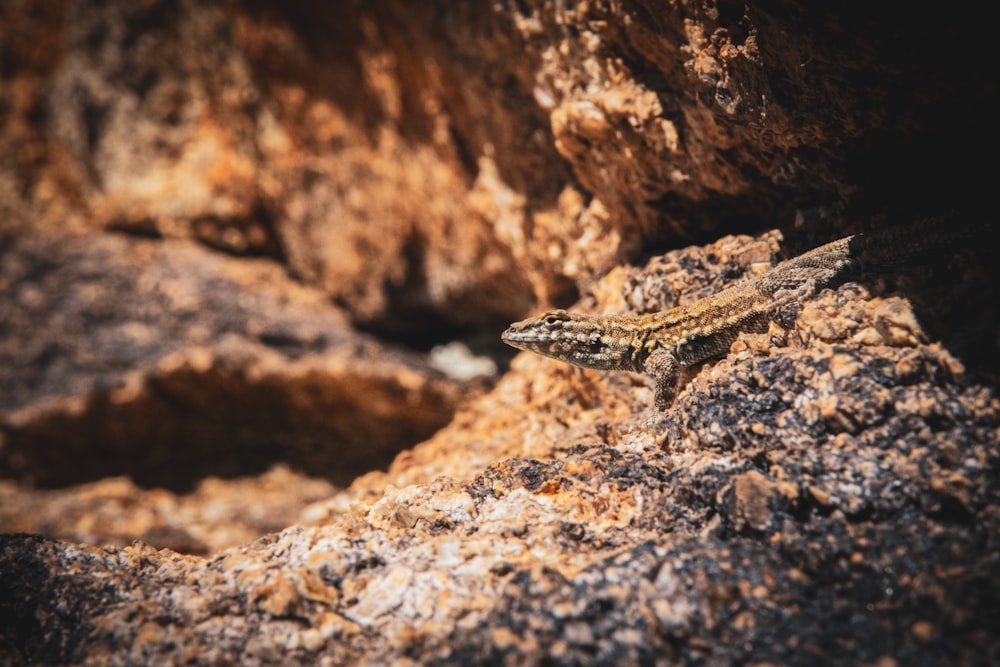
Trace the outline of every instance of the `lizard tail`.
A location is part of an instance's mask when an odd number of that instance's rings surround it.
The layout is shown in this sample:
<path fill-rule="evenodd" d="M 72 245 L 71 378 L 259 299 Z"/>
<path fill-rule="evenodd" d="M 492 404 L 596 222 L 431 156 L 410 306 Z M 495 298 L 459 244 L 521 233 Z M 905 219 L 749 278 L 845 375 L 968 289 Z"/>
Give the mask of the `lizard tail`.
<path fill-rule="evenodd" d="M 974 247 L 978 241 L 984 238 L 984 228 L 991 225 L 978 217 L 974 219 L 955 212 L 926 218 L 903 225 L 890 227 L 876 232 L 858 234 L 849 238 L 848 255 L 865 271 L 889 270 L 902 265 L 917 263 L 945 252 Z"/>

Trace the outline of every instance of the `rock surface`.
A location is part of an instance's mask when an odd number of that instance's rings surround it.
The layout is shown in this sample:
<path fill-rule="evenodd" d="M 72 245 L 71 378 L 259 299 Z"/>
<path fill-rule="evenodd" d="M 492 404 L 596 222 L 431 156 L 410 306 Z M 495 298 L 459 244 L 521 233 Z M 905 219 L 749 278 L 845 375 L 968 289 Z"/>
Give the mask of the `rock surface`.
<path fill-rule="evenodd" d="M 857 229 L 952 206 L 979 216 L 969 196 L 991 178 L 975 157 L 997 154 L 990 42 L 971 33 L 965 13 L 899 12 L 848 2 L 829 12 L 791 2 L 740 5 L 534 1 L 460 6 L 423 0 L 335 4 L 14 0 L 0 5 L 0 656 L 0 663 L 155 664 L 774 664 L 983 665 L 1000 663 L 1000 441 L 998 279 L 991 238 L 900 275 L 868 276 L 823 292 L 803 305 L 793 326 L 741 337 L 723 359 L 704 366 L 667 412 L 655 413 L 646 377 L 582 370 L 530 355 L 518 356 L 490 391 L 489 366 L 456 347 L 426 355 L 432 344 L 497 337 L 501 325 L 541 305 L 569 305 L 592 312 L 648 312 L 700 298 L 779 259 Z"/>
<path fill-rule="evenodd" d="M 1 548 L 3 647 L 20 658 L 50 661 L 111 656 L 135 662 L 227 661 L 286 664 L 353 661 L 376 664 L 407 656 L 424 663 L 539 662 L 544 655 L 565 663 L 667 661 L 723 663 L 820 661 L 985 664 L 1000 658 L 993 630 L 998 597 L 1000 404 L 989 389 L 966 378 L 961 362 L 938 343 L 930 344 L 904 298 L 870 296 L 866 288 L 852 282 L 809 302 L 784 346 L 762 334 L 743 337 L 726 359 L 701 371 L 668 413 L 650 412 L 651 390 L 631 375 L 582 371 L 522 355 L 495 391 L 472 404 L 434 438 L 401 456 L 387 473 L 371 473 L 346 491 L 306 509 L 300 526 L 204 560 L 138 544 L 119 550 L 77 546 L 10 534 Z M 630 297 L 665 265 L 688 266 L 675 279 L 742 264 L 749 270 L 774 251 L 778 236 L 723 240 L 709 248 L 670 254 L 641 270 L 616 272 L 596 292 Z M 686 292 L 694 295 L 706 282 L 692 279 Z"/>
<path fill-rule="evenodd" d="M 129 472 L 141 483 L 190 488 L 202 475 L 259 472 L 275 460 L 287 460 L 340 483 L 388 463 L 398 450 L 429 435 L 448 420 L 459 397 L 459 385 L 433 370 L 419 354 L 386 348 L 351 329 L 346 319 L 316 291 L 296 285 L 273 262 L 229 259 L 184 241 L 157 242 L 102 235 L 49 237 L 35 234 L 4 245 L 0 275 L 12 298 L 2 304 L 5 334 L 0 341 L 0 425 L 4 434 L 0 473 L 44 486 L 61 485 Z"/>
<path fill-rule="evenodd" d="M 104 226 L 160 236 L 194 238 L 230 252 L 276 256 L 301 278 L 331 295 L 356 320 L 402 337 L 439 340 L 459 326 L 498 326 L 529 310 L 532 300 L 567 303 L 578 290 L 649 243 L 677 244 L 678 234 L 709 240 L 728 230 L 770 228 L 800 208 L 840 200 L 849 193 L 869 207 L 921 208 L 929 197 L 949 203 L 991 179 L 953 166 L 991 157 L 993 85 L 978 68 L 992 56 L 988 41 L 973 39 L 961 18 L 914 12 L 902 19 L 895 11 L 849 2 L 828 13 L 809 4 L 662 6 L 662 2 L 531 2 L 449 8 L 428 0 L 335 3 L 321 8 L 304 3 L 134 2 L 13 0 L 0 9 L 5 81 L 0 94 L 0 224 L 55 228 Z"/>
<path fill-rule="evenodd" d="M 33 532 L 70 541 L 109 546 L 124 547 L 137 540 L 188 554 L 204 555 L 234 546 L 252 542 L 267 533 L 277 531 L 300 521 L 303 507 L 333 496 L 337 489 L 325 480 L 308 478 L 283 464 L 263 474 L 235 479 L 206 477 L 189 493 L 175 493 L 163 488 L 146 488 L 138 486 L 128 477 L 105 478 L 95 482 L 48 490 L 32 489 L 7 480 L 0 480 L 0 526 L 4 532 Z"/>

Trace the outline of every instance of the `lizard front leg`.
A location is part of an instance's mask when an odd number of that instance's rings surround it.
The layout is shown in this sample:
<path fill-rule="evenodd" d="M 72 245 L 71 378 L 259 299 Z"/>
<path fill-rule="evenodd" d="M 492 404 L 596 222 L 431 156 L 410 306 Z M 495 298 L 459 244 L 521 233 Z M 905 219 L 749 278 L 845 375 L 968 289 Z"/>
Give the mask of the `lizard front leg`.
<path fill-rule="evenodd" d="M 664 410 L 670 406 L 679 391 L 680 365 L 676 356 L 669 350 L 661 348 L 652 352 L 644 362 L 644 371 L 653 377 L 655 383 L 654 404 L 657 410 Z"/>

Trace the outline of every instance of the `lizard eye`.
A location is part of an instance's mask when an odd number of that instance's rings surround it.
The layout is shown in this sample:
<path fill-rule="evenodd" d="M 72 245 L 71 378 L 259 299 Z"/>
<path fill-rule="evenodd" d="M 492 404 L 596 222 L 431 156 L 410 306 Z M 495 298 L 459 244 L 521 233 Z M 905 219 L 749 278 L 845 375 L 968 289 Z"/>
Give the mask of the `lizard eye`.
<path fill-rule="evenodd" d="M 569 319 L 566 312 L 557 310 L 546 314 L 544 317 L 543 321 L 547 326 L 554 327 Z"/>

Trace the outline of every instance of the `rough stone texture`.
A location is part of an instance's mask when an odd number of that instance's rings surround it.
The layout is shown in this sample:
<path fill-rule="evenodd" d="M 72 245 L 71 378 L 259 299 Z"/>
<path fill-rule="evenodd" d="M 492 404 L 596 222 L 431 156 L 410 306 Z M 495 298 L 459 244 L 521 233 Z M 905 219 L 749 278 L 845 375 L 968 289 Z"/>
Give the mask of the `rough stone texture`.
<path fill-rule="evenodd" d="M 929 342 L 907 299 L 891 293 L 872 297 L 865 286 L 850 282 L 808 303 L 792 331 L 743 336 L 725 359 L 704 369 L 665 414 L 650 411 L 651 389 L 636 375 L 579 370 L 524 354 L 494 392 L 471 404 L 434 438 L 401 456 L 387 473 L 371 473 L 340 494 L 306 509 L 301 526 L 205 560 L 139 545 L 104 550 L 9 534 L 1 549 L 0 646 L 18 659 L 96 661 L 108 656 L 135 662 L 383 663 L 394 658 L 446 664 L 501 661 L 614 662 L 893 662 L 897 664 L 991 664 L 1000 658 L 994 630 L 1000 594 L 1000 485 L 1000 400 L 938 342 Z M 640 286 L 658 286 L 661 266 L 675 266 L 676 299 L 692 298 L 723 267 L 751 270 L 774 253 L 778 234 L 724 239 L 705 249 L 671 253 L 640 270 L 614 272 L 593 293 L 656 300 Z M 911 290 L 937 274 L 933 270 L 897 281 Z M 991 283 L 952 283 L 953 293 L 997 288 Z"/>
<path fill-rule="evenodd" d="M 356 320 L 398 335 L 441 338 L 441 327 L 494 324 L 523 314 L 532 301 L 561 301 L 649 241 L 675 242 L 678 233 L 706 238 L 726 229 L 770 226 L 799 207 L 839 200 L 850 192 L 867 206 L 912 207 L 911 192 L 948 201 L 985 180 L 951 167 L 989 155 L 995 89 L 977 67 L 990 59 L 989 41 L 968 35 L 961 19 L 842 2 L 834 13 L 786 2 L 754 5 L 587 2 L 474 3 L 457 7 L 428 0 L 330 4 L 199 1 L 116 2 L 11 0 L 0 9 L 4 85 L 0 87 L 0 189 L 5 222 L 35 226 L 102 225 L 167 236 L 193 236 L 214 247 L 281 258 L 295 274 L 332 295 Z"/>
<path fill-rule="evenodd" d="M 482 167 L 464 164 L 464 144 L 456 139 L 439 87 L 461 84 L 443 80 L 429 54 L 414 53 L 434 43 L 429 26 L 413 26 L 414 34 L 382 33 L 405 28 L 345 2 L 318 9 L 306 4 L 279 9 L 258 3 L 238 7 L 219 2 L 82 2 L 63 3 L 60 12 L 32 12 L 33 2 L 9 3 L 2 26 L 11 34 L 56 31 L 57 54 L 41 57 L 34 42 L 12 41 L 12 57 L 32 64 L 12 80 L 8 140 L 13 149 L 0 179 L 11 192 L 47 187 L 32 196 L 54 210 L 52 216 L 15 196 L 14 219 L 30 225 L 65 226 L 66 208 L 76 209 L 74 220 L 145 234 L 192 237 L 234 253 L 263 254 L 282 259 L 297 276 L 329 293 L 360 322 L 379 324 L 400 336 L 441 335 L 431 324 L 440 321 L 456 326 L 502 321 L 528 307 L 531 295 L 508 245 L 498 242 L 493 227 L 507 208 L 523 225 L 524 194 L 501 181 L 488 157 Z M 31 140 L 46 160 L 61 164 L 22 164 L 20 144 Z M 550 154 L 544 163 L 559 171 L 550 140 L 542 133 L 532 143 Z M 45 178 L 71 180 L 70 192 Z M 479 145 L 469 159 L 481 159 Z M 55 209 L 49 198 L 65 202 Z"/>
<path fill-rule="evenodd" d="M 969 193 L 990 192 L 996 135 L 992 42 L 963 10 L 909 12 L 848 1 L 829 11 L 795 3 L 523 2 L 293 2 L 10 0 L 0 5 L 0 475 L 0 663 L 169 664 L 421 663 L 990 664 L 1000 663 L 1000 528 L 997 275 L 981 253 L 950 257 L 900 279 L 877 276 L 829 290 L 803 307 L 794 328 L 740 338 L 726 358 L 701 370 L 668 413 L 651 413 L 652 390 L 642 376 L 581 370 L 521 355 L 490 394 L 441 376 L 424 356 L 354 332 L 352 324 L 421 350 L 470 330 L 495 340 L 499 325 L 540 304 L 569 304 L 595 312 L 645 312 L 693 300 L 775 260 L 850 231 L 830 210 L 865 221 L 970 204 Z M 392 450 L 425 438 L 450 419 L 444 429 L 374 472 Z M 657 256 L 689 238 L 713 244 Z M 340 491 L 309 475 L 342 481 L 371 470 Z M 279 464 L 261 476 L 226 479 Z"/>
<path fill-rule="evenodd" d="M 388 348 L 350 329 L 347 320 L 316 291 L 296 285 L 271 261 L 226 258 L 184 241 L 150 241 L 103 235 L 63 236 L 32 235 L 8 242 L 0 250 L 0 278 L 9 297 L 0 303 L 0 428 L 4 439 L 0 457 L 0 474 L 45 486 L 61 485 L 126 473 L 145 484 L 191 487 L 204 475 L 257 472 L 280 459 L 342 483 L 367 470 L 384 466 L 400 449 L 422 439 L 447 422 L 459 398 L 460 384 L 434 371 L 419 354 Z"/>
<path fill-rule="evenodd" d="M 325 480 L 307 478 L 282 464 L 264 474 L 235 479 L 203 478 L 192 492 L 179 494 L 162 488 L 140 488 L 128 477 L 106 478 L 95 482 L 49 490 L 34 490 L 7 480 L 0 480 L 0 529 L 4 532 L 34 532 L 69 541 L 124 547 L 137 540 L 188 554 L 202 555 L 254 541 L 262 535 L 282 529 L 299 521 L 304 506 L 331 497 L 336 489 Z"/>

